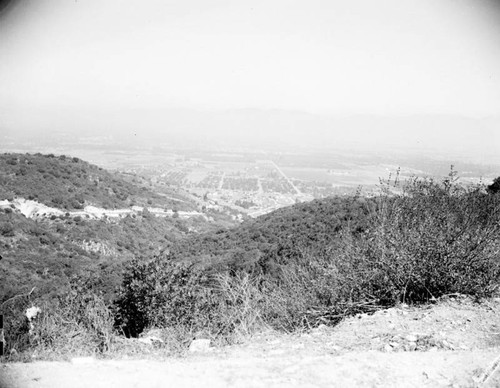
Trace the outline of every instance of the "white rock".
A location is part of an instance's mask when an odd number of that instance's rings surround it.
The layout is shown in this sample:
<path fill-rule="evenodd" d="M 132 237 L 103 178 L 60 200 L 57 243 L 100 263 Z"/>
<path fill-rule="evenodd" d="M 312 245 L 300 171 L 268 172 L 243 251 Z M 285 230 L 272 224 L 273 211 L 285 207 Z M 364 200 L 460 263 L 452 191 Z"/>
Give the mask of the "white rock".
<path fill-rule="evenodd" d="M 210 339 L 196 339 L 191 342 L 191 343 L 189 347 L 189 351 L 192 352 L 209 352 L 210 350 L 210 343 L 211 343 Z"/>
<path fill-rule="evenodd" d="M 313 331 L 326 331 L 328 328 L 328 326 L 324 324 L 320 324 L 319 326 L 313 329 Z"/>
<path fill-rule="evenodd" d="M 36 318 L 39 313 L 41 313 L 41 309 L 39 307 L 33 306 L 26 310 L 26 316 L 30 321 Z"/>

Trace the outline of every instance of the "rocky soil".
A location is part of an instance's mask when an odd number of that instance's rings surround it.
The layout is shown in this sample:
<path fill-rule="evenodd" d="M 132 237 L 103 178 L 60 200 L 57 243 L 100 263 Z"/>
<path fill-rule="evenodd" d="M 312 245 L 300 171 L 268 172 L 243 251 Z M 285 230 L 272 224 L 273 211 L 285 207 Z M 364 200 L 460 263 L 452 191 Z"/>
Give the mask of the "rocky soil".
<path fill-rule="evenodd" d="M 334 328 L 323 326 L 303 333 L 279 334 L 271 331 L 262 333 L 233 346 L 189 353 L 185 356 L 162 359 L 127 359 L 99 360 L 91 358 L 74 359 L 70 362 L 41 362 L 4 364 L 0 365 L 0 388 L 48 387 L 191 387 L 195 386 L 214 387 L 455 387 L 500 387 L 500 298 L 477 303 L 463 296 L 451 296 L 431 305 L 420 307 L 401 306 L 377 312 L 372 315 L 361 315 L 347 319 Z"/>

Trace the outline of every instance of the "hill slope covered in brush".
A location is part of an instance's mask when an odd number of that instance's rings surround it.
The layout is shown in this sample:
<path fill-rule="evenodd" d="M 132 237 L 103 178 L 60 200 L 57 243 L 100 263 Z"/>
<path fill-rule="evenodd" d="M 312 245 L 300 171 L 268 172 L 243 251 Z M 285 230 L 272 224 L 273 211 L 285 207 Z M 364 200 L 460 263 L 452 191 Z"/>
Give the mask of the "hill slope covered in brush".
<path fill-rule="evenodd" d="M 0 158 L 0 253 L 0 302 L 22 292 L 26 292 L 36 287 L 37 293 L 45 295 L 64 292 L 71 277 L 94 274 L 95 284 L 111 298 L 115 287 L 121 282 L 121 272 L 125 263 L 135 257 L 146 257 L 158 254 L 174 242 L 191 234 L 216 228 L 215 224 L 202 214 L 185 219 L 164 213 L 162 217 L 157 217 L 147 210 L 131 210 L 149 207 L 161 209 L 190 211 L 198 206 L 188 198 L 173 192 L 168 198 L 134 182 L 142 182 L 140 177 L 125 180 L 118 174 L 109 172 L 79 159 L 65 156 L 18 154 L 2 154 Z M 40 203 L 62 211 L 54 215 L 31 217 L 14 205 L 15 199 L 23 198 L 33 200 L 29 204 Z M 90 205 L 107 209 L 121 209 L 125 212 L 119 217 L 89 217 L 83 209 Z"/>
<path fill-rule="evenodd" d="M 69 210 L 82 209 L 89 204 L 107 209 L 128 207 L 132 204 L 139 205 L 154 204 L 161 207 L 176 207 L 182 209 L 184 205 L 187 211 L 193 209 L 194 205 L 185 200 L 174 202 L 164 196 L 159 195 L 144 187 L 127 181 L 117 173 L 112 173 L 75 157 L 34 154 L 1 154 L 0 159 L 0 200 L 18 197 L 35 200 L 48 206 Z"/>
<path fill-rule="evenodd" d="M 204 261 L 211 261 L 237 268 L 256 268 L 266 263 L 285 262 L 292 257 L 313 250 L 322 250 L 340 239 L 344 230 L 358 234 L 367 229 L 370 221 L 370 212 L 376 205 L 373 200 L 366 198 L 342 197 L 330 197 L 279 209 L 273 212 L 245 222 L 236 228 L 220 229 L 215 232 L 194 235 L 173 245 L 170 252 L 183 260 Z"/>

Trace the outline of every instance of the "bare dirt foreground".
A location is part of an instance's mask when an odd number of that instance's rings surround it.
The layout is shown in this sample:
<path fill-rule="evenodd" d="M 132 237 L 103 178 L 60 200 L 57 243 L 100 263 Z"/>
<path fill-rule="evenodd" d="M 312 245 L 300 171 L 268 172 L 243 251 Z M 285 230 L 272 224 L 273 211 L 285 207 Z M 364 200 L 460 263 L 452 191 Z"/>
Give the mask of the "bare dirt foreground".
<path fill-rule="evenodd" d="M 361 315 L 347 319 L 335 328 L 321 327 L 302 334 L 282 335 L 272 332 L 262 333 L 241 344 L 205 353 L 193 353 L 181 358 L 170 358 L 163 360 L 75 360 L 71 362 L 44 362 L 5 364 L 0 365 L 0 388 L 115 387 L 353 387 L 500 387 L 500 298 L 479 303 L 460 297 L 445 299 L 434 305 L 417 308 L 402 306 L 368 315 Z"/>

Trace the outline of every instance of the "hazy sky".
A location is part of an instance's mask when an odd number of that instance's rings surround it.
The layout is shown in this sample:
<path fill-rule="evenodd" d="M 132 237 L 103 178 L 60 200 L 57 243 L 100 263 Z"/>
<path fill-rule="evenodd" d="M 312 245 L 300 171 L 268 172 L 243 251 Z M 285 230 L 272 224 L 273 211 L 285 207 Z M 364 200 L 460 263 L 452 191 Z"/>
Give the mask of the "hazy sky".
<path fill-rule="evenodd" d="M 212 0 L 19 0 L 5 8 L 0 17 L 0 114 L 9 117 L 9 110 L 37 108 L 50 110 L 65 107 L 100 108 L 183 107 L 203 109 L 259 108 L 300 110 L 314 113 L 399 115 L 424 113 L 455 114 L 474 117 L 500 115 L 500 2 L 491 0 L 301 0 Z"/>

